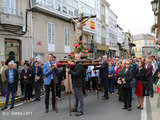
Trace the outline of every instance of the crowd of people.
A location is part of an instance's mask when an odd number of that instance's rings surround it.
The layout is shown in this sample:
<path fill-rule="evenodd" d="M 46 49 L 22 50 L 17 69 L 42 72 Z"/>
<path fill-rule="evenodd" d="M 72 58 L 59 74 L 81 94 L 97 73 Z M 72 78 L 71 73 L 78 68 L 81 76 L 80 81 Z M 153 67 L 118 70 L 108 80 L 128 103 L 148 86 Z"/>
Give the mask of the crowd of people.
<path fill-rule="evenodd" d="M 48 113 L 49 111 L 49 95 L 52 90 L 52 109 L 56 111 L 55 98 L 61 101 L 61 91 L 65 89 L 66 94 L 70 93 L 74 93 L 75 101 L 74 107 L 72 108 L 72 112 L 77 112 L 76 116 L 83 115 L 83 95 L 90 92 L 96 92 L 100 91 L 104 92 L 102 100 L 108 100 L 110 95 L 116 95 L 119 101 L 123 102 L 124 106 L 122 109 L 132 110 L 132 99 L 136 94 L 138 102 L 137 109 L 143 110 L 144 97 L 147 96 L 154 97 L 153 83 L 156 83 L 160 74 L 160 59 L 153 56 L 148 57 L 150 58 L 129 58 L 125 59 L 123 56 L 120 58 L 109 58 L 105 55 L 98 59 L 100 64 L 96 66 L 89 65 L 86 69 L 81 62 L 81 56 L 78 54 L 75 55 L 75 64 L 74 68 L 63 66 L 57 68 L 56 62 L 53 62 L 54 55 L 49 53 L 48 58 L 48 62 L 44 64 L 37 61 L 30 57 L 30 61 L 21 61 L 21 65 L 18 67 L 16 63 L 10 62 L 6 65 L 5 60 L 1 60 L 0 73 L 0 96 L 6 97 L 5 106 L 1 110 L 7 109 L 9 98 L 13 98 L 12 99 L 10 110 L 14 108 L 14 101 L 17 96 L 18 84 L 20 84 L 21 92 L 25 99 L 24 102 L 30 102 L 30 99 L 34 97 L 34 101 L 40 101 L 40 96 L 45 94 L 45 112 Z M 81 104 L 78 110 L 78 103 Z M 69 81 L 70 87 L 67 85 Z M 133 82 L 136 85 L 132 86 Z"/>

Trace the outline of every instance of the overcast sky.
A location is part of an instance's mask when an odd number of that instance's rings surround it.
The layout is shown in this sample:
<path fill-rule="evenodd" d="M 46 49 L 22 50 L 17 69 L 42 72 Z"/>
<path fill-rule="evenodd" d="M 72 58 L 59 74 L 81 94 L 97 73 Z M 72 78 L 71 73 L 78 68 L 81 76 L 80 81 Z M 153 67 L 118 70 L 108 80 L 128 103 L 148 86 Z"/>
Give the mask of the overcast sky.
<path fill-rule="evenodd" d="M 111 10 L 118 16 L 118 22 L 119 26 L 121 26 L 124 31 L 126 31 L 130 30 L 131 34 L 133 35 L 143 33 L 149 33 L 150 35 L 150 29 L 151 27 L 154 23 L 154 17 L 151 4 L 151 0 L 107 0 L 107 2 L 109 2 Z"/>

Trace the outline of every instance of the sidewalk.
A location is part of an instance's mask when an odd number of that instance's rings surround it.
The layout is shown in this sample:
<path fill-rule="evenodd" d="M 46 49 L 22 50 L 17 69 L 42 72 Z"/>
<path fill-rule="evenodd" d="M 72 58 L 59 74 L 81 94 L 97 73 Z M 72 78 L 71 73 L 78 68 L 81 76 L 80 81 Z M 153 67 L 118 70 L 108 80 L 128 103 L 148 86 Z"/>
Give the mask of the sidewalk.
<path fill-rule="evenodd" d="M 158 95 L 156 86 L 154 84 L 154 97 L 152 98 L 149 97 L 150 102 L 151 106 L 152 116 L 152 120 L 160 120 L 160 109 L 157 108 L 157 101 Z"/>
<path fill-rule="evenodd" d="M 18 84 L 18 88 L 17 95 L 18 97 L 15 98 L 15 103 L 20 101 L 24 99 L 24 95 L 21 95 L 21 91 L 20 84 Z M 6 97 L 2 96 L 0 96 L 0 107 L 3 107 L 5 104 Z M 11 103 L 11 100 L 10 98 L 8 105 L 12 104 Z"/>

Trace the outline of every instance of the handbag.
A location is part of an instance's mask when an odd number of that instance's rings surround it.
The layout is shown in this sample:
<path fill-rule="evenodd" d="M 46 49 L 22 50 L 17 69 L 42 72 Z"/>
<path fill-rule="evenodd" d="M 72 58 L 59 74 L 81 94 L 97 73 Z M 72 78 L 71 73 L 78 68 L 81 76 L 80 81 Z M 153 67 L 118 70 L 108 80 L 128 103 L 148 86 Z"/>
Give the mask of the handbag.
<path fill-rule="evenodd" d="M 135 78 L 134 77 L 132 81 L 131 79 L 130 85 L 132 88 L 136 88 L 137 86 L 137 82 Z"/>
<path fill-rule="evenodd" d="M 60 87 L 61 91 L 65 91 L 65 87 L 63 82 L 62 81 Z"/>

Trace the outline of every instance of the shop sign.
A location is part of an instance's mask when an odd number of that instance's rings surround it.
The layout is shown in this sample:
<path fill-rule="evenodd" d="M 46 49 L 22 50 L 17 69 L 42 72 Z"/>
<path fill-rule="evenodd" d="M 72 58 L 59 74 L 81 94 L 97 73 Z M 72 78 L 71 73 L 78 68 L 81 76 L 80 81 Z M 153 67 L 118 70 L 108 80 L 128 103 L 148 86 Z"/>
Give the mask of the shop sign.
<path fill-rule="evenodd" d="M 109 51 L 109 47 L 101 46 L 97 46 L 97 50 L 100 50 Z"/>

